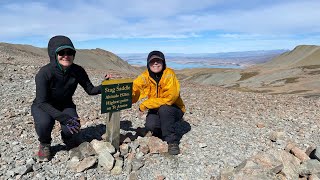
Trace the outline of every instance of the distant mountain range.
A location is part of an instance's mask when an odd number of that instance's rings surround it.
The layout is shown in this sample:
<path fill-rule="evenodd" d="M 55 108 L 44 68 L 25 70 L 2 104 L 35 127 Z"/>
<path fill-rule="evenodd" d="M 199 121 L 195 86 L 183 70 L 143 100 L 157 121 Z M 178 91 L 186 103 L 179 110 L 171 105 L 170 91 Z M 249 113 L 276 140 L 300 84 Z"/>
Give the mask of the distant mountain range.
<path fill-rule="evenodd" d="M 310 45 L 301 45 L 296 47 L 292 51 L 284 50 L 258 51 L 235 52 L 223 53 L 189 54 L 166 54 L 167 64 L 178 67 L 176 74 L 181 81 L 185 81 L 231 88 L 243 91 L 260 92 L 265 92 L 273 94 L 299 94 L 307 96 L 320 96 L 320 46 Z M 84 67 L 89 68 L 100 73 L 111 72 L 116 75 L 115 78 L 128 77 L 136 77 L 142 70 L 146 69 L 146 58 L 147 54 L 123 54 L 118 56 L 111 52 L 98 48 L 96 49 L 81 49 L 77 50 L 75 62 Z M 28 45 L 0 43 L 0 60 L 2 64 L 35 65 L 39 67 L 49 62 L 49 60 L 46 48 L 40 48 Z M 131 61 L 141 63 L 142 68 L 133 67 Z M 205 68 L 193 68 L 200 64 Z M 211 67 L 221 67 L 215 69 Z"/>
<path fill-rule="evenodd" d="M 290 51 L 288 50 L 281 49 L 279 50 L 251 51 L 235 52 L 213 53 L 203 53 L 191 54 L 175 53 L 171 53 L 165 54 L 168 63 L 174 67 L 171 67 L 175 69 L 194 68 L 202 68 L 206 67 L 219 68 L 219 67 L 224 68 L 239 68 L 262 63 L 266 62 L 277 56 L 281 54 Z M 145 66 L 146 62 L 147 54 L 145 53 L 138 53 L 134 54 L 119 54 L 120 57 L 132 65 L 136 65 Z"/>

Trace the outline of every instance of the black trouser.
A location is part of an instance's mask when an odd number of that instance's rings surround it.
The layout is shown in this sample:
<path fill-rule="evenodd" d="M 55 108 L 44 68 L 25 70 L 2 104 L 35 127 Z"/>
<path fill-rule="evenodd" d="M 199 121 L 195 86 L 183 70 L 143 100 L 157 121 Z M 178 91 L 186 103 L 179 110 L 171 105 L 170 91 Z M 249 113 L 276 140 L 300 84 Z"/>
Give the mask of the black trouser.
<path fill-rule="evenodd" d="M 149 110 L 147 115 L 146 120 L 145 126 L 147 130 L 149 130 L 158 135 L 159 135 L 160 132 L 164 140 L 168 143 L 180 143 L 177 141 L 179 141 L 175 131 L 175 127 L 174 126 L 177 121 L 181 120 L 183 113 L 180 108 L 174 105 L 172 106 L 166 105 L 162 105 L 158 110 L 152 109 Z"/>
<path fill-rule="evenodd" d="M 38 136 L 38 141 L 39 139 L 40 143 L 46 144 L 50 144 L 52 139 L 51 137 L 51 133 L 53 129 L 55 123 L 55 119 L 52 118 L 49 114 L 45 112 L 41 109 L 34 105 L 32 105 L 31 108 L 31 113 L 34 119 L 35 125 L 35 129 Z M 68 129 L 65 125 L 60 124 L 61 126 L 62 132 L 61 130 L 61 135 L 63 139 L 67 139 L 71 138 L 72 135 Z M 62 112 L 71 116 L 72 117 L 79 117 L 76 111 L 76 108 L 64 108 L 66 109 L 62 109 Z"/>

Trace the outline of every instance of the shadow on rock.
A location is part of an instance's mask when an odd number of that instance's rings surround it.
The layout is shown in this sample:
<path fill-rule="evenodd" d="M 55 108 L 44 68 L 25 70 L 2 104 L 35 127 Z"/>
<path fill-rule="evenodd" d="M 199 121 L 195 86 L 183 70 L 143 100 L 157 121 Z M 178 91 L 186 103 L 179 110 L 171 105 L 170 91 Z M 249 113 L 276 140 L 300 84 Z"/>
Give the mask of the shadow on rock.
<path fill-rule="evenodd" d="M 145 137 L 151 136 L 147 130 L 144 127 L 132 128 L 132 122 L 130 121 L 125 120 L 120 122 L 120 128 L 126 131 L 134 131 L 135 133 L 136 134 L 132 134 L 131 132 L 126 133 L 125 135 L 121 134 L 120 137 L 120 143 L 123 143 L 126 138 L 130 138 L 131 141 L 134 141 L 138 136 Z M 182 119 L 182 120 L 175 123 L 175 128 L 179 143 L 182 138 L 184 134 L 185 134 L 191 130 L 191 128 L 190 124 Z M 161 139 L 163 137 L 155 136 L 158 137 Z"/>
<path fill-rule="evenodd" d="M 80 134 L 76 134 L 72 140 L 74 144 L 72 147 L 68 147 L 65 145 L 58 144 L 51 147 L 51 153 L 53 157 L 58 151 L 64 150 L 68 150 L 79 145 L 84 142 L 91 142 L 93 139 L 102 140 L 102 136 L 106 131 L 106 127 L 104 124 L 100 124 L 98 125 L 89 127 L 82 129 L 81 128 Z"/>
<path fill-rule="evenodd" d="M 106 125 L 104 124 L 99 124 L 99 125 L 88 127 L 81 130 L 82 142 L 91 142 L 93 139 L 102 140 L 102 136 L 106 131 Z"/>
<path fill-rule="evenodd" d="M 51 158 L 55 156 L 56 153 L 62 150 L 65 150 L 66 148 L 66 146 L 60 144 L 56 144 L 58 145 L 51 146 L 50 150 L 51 152 Z"/>
<path fill-rule="evenodd" d="M 125 121 L 120 121 L 120 129 L 127 131 L 133 131 L 136 130 L 132 128 L 132 122 L 128 120 L 123 120 Z"/>
<path fill-rule="evenodd" d="M 180 142 L 180 141 L 182 138 L 184 134 L 188 133 L 191 129 L 191 127 L 189 123 L 183 119 L 180 121 L 178 121 L 175 125 L 175 130 L 176 130 L 179 142 Z"/>

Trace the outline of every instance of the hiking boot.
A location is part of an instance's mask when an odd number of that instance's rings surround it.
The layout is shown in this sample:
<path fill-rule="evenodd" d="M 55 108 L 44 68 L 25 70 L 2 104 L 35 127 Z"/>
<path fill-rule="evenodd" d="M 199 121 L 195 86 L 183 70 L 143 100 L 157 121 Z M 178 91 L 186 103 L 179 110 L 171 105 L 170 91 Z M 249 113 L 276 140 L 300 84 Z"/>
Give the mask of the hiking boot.
<path fill-rule="evenodd" d="M 37 152 L 36 157 L 39 161 L 47 162 L 49 161 L 51 157 L 50 148 L 50 144 L 44 144 L 40 143 L 39 147 L 39 151 Z"/>
<path fill-rule="evenodd" d="M 180 153 L 180 149 L 178 144 L 174 143 L 170 143 L 169 145 L 168 143 L 168 153 L 171 155 L 178 155 Z"/>

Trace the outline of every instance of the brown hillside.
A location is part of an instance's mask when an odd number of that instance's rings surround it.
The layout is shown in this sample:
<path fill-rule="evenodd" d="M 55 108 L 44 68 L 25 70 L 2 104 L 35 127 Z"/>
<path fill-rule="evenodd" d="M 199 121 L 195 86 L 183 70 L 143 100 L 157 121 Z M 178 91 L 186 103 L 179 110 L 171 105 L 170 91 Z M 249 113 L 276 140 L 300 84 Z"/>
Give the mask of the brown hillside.
<path fill-rule="evenodd" d="M 202 84 L 208 84 L 225 87 L 236 89 L 241 91 L 262 92 L 273 94 L 298 94 L 309 97 L 312 96 L 320 96 L 320 46 L 308 45 L 302 45 L 296 47 L 291 51 L 283 54 L 266 63 L 250 67 L 240 70 L 236 69 L 230 70 L 224 70 L 212 72 L 206 70 L 200 71 L 198 70 L 194 73 L 186 72 L 179 76 L 190 76 L 184 79 Z"/>
<path fill-rule="evenodd" d="M 76 63 L 84 67 L 100 70 L 110 70 L 115 71 L 120 73 L 137 74 L 141 71 L 139 68 L 134 67 L 130 65 L 119 57 L 112 53 L 101 49 L 85 50 L 79 49 L 77 52 L 75 59 L 75 63 Z M 46 48 L 40 48 L 29 45 L 12 44 L 4 43 L 0 43 L 0 56 L 9 59 L 19 59 L 19 63 L 26 64 L 34 63 L 39 63 L 40 66 L 49 62 L 47 50 Z"/>
<path fill-rule="evenodd" d="M 320 46 L 310 45 L 301 45 L 296 47 L 292 50 L 292 51 L 284 53 L 281 55 L 262 65 L 265 68 L 286 68 L 290 67 L 292 68 L 301 66 L 316 65 L 320 64 Z"/>

